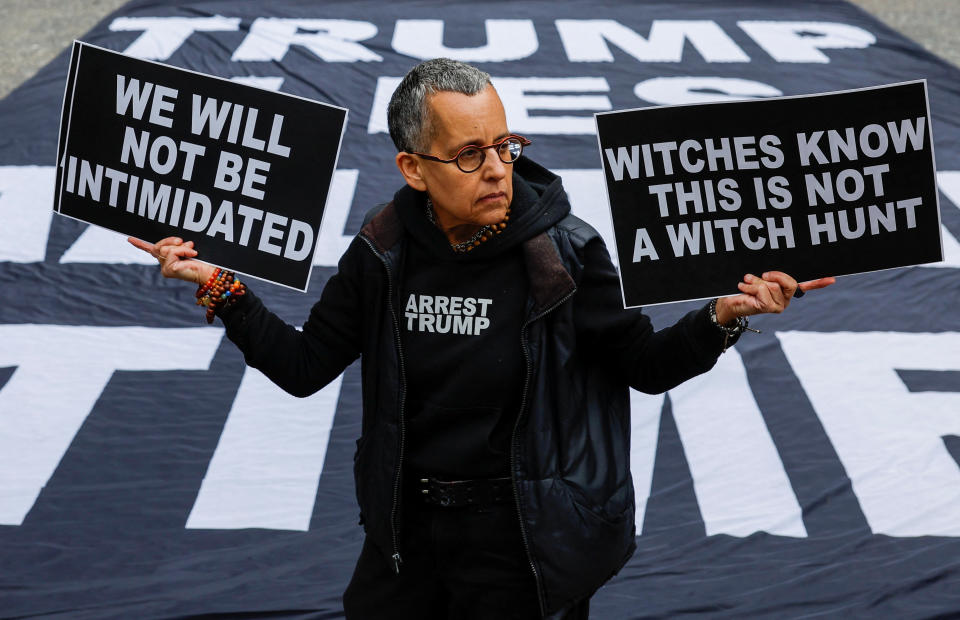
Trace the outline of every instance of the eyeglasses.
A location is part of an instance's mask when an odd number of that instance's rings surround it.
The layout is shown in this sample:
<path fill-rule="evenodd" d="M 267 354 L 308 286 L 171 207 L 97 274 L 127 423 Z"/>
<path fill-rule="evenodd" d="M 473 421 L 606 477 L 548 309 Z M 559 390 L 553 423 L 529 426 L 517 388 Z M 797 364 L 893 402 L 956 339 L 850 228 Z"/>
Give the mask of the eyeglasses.
<path fill-rule="evenodd" d="M 450 159 L 442 159 L 432 155 L 411 151 L 407 152 L 429 160 L 444 163 L 455 163 L 460 170 L 465 173 L 471 173 L 479 169 L 484 163 L 487 149 L 495 149 L 501 161 L 507 164 L 513 164 L 521 155 L 524 147 L 530 145 L 531 141 L 519 135 L 512 134 L 499 141 L 486 146 L 466 145 L 459 150 L 456 156 Z"/>

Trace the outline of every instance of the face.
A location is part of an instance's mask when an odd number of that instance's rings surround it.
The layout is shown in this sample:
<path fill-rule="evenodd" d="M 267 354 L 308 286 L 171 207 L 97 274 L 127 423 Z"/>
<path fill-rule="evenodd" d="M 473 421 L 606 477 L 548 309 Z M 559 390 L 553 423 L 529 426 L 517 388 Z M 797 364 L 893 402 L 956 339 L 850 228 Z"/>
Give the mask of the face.
<path fill-rule="evenodd" d="M 479 169 L 471 173 L 464 173 L 453 163 L 448 164 L 427 160 L 408 153 L 398 153 L 397 163 L 408 184 L 414 188 L 428 193 L 435 207 L 438 223 L 448 237 L 468 237 L 482 226 L 501 222 L 512 199 L 512 165 L 503 163 L 493 149 L 487 149 L 484 161 Z M 509 135 L 503 106 L 495 90 L 490 86 L 474 96 L 451 92 L 436 93 L 429 98 L 434 137 L 427 153 L 445 159 L 453 158 L 463 146 L 471 144 L 482 146 L 491 144 Z"/>

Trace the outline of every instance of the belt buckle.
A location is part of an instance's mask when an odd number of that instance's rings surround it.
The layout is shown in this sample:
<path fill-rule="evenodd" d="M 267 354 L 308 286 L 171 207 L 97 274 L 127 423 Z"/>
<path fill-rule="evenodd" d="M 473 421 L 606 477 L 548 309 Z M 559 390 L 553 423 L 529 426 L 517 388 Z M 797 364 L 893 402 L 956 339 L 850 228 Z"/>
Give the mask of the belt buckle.
<path fill-rule="evenodd" d="M 445 486 L 442 482 L 433 478 L 420 478 L 419 481 L 422 485 L 421 490 L 425 504 L 436 505 L 443 507 L 448 507 L 454 504 L 453 488 Z"/>

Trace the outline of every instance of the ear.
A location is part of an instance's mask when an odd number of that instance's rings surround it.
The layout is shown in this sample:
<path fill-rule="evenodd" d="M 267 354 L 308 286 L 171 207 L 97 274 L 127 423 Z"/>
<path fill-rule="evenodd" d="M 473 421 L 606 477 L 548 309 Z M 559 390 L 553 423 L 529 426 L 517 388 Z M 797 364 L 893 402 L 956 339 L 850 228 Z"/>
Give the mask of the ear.
<path fill-rule="evenodd" d="M 417 157 L 406 152 L 397 152 L 395 160 L 397 166 L 404 178 L 407 184 L 414 189 L 420 191 L 426 191 L 426 184 L 423 178 L 421 167 L 421 160 Z"/>

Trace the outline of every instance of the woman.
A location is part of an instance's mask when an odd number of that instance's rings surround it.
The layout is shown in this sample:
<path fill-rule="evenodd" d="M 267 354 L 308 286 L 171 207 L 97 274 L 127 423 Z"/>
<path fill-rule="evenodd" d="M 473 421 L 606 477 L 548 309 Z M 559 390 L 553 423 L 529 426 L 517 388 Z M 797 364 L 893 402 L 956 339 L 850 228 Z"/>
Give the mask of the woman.
<path fill-rule="evenodd" d="M 635 546 L 633 490 L 630 477 L 628 387 L 659 393 L 709 369 L 746 328 L 746 315 L 784 310 L 795 292 L 828 286 L 832 278 L 803 283 L 777 271 L 743 278 L 739 295 L 715 300 L 658 333 L 639 309 L 623 310 L 616 272 L 597 232 L 572 215 L 559 178 L 521 155 L 530 141 L 509 131 L 502 104 L 486 73 L 459 62 L 439 58 L 416 66 L 402 81 L 389 104 L 390 133 L 398 149 L 395 161 L 406 183 L 387 206 L 373 212 L 346 252 L 300 332 L 278 320 L 253 294 L 224 276 L 216 285 L 214 268 L 199 262 L 192 242 L 169 237 L 155 244 L 130 241 L 158 259 L 164 275 L 200 284 L 199 297 L 207 299 L 248 362 L 292 394 L 309 395 L 334 378 L 359 355 L 363 365 L 363 428 L 354 465 L 357 494 L 367 538 L 344 602 L 348 617 L 587 618 L 589 597 L 628 560 Z"/>

